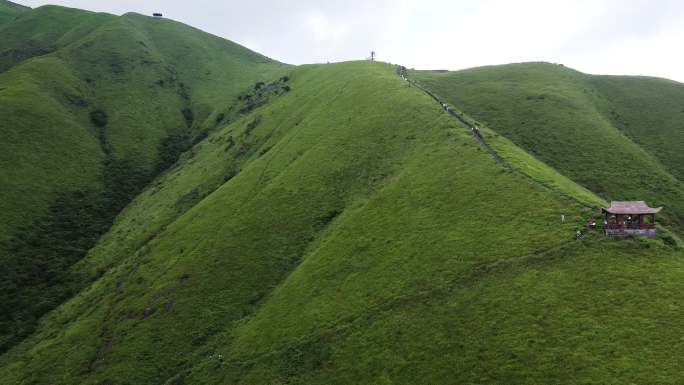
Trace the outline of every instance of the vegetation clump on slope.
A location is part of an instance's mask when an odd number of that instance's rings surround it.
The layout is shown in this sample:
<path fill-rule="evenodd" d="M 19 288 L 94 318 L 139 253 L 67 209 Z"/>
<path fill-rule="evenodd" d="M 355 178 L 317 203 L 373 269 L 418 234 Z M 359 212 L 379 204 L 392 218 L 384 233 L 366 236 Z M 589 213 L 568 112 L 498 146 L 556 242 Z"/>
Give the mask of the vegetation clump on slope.
<path fill-rule="evenodd" d="M 682 347 L 672 342 L 683 325 L 677 314 L 682 292 L 682 249 L 661 239 L 608 239 L 594 232 L 578 242 L 572 235 L 621 182 L 589 175 L 582 179 L 560 151 L 559 160 L 524 141 L 524 129 L 513 132 L 452 95 L 449 86 L 439 90 L 472 117 L 483 121 L 482 136 L 512 167 L 504 168 L 473 137 L 472 132 L 445 113 L 433 99 L 400 79 L 391 65 L 372 61 L 287 67 L 175 23 L 130 15 L 119 18 L 97 15 L 110 21 L 54 54 L 19 63 L 0 76 L 0 85 L 43 74 L 42 60 L 59 65 L 73 82 L 46 88 L 44 78 L 30 95 L 43 95 L 58 128 L 89 138 L 93 175 L 79 175 L 67 166 L 59 177 L 82 181 L 82 190 L 112 194 L 106 182 L 107 160 L 126 161 L 152 179 L 124 206 L 105 235 L 79 240 L 79 256 L 50 268 L 75 283 L 74 296 L 41 318 L 36 330 L 0 357 L 0 383 L 63 384 L 256 384 L 289 383 L 324 384 L 373 383 L 675 383 L 683 380 L 676 361 Z M 48 208 L 53 196 L 66 192 L 60 185 L 26 181 L 9 174 L 10 157 L 3 159 L 2 177 L 18 186 L 50 185 L 42 198 Z M 69 195 L 62 204 L 81 219 L 88 205 Z M 85 234 L 68 215 L 55 221 L 68 235 Z M 20 135 L 7 145 L 18 159 L 27 153 Z M 522 103 L 543 103 L 556 97 L 535 90 Z M 185 47 L 202 46 L 201 59 L 189 64 Z M 91 48 L 109 60 L 89 62 Z M 78 226 L 101 226 L 98 214 Z M 100 110 L 108 117 L 93 123 L 91 112 Z M 126 92 L 118 82 L 145 85 Z M 650 155 L 638 164 L 665 164 Z M 15 196 L 7 212 L 22 212 Z M 673 178 L 663 167 L 655 170 L 665 181 Z M 50 7 L 32 12 L 78 12 Z M 43 164 L 27 162 L 30 167 L 45 173 Z M 22 127 L 38 130 L 38 123 L 26 121 Z M 572 108 L 556 104 L 560 116 Z M 18 90 L 12 103 L 22 108 Z M 64 148 L 82 148 L 67 140 Z M 611 130 L 602 137 L 617 141 Z M 132 67 L 143 73 L 129 78 Z M 12 135 L 16 127 L 0 127 Z M 556 125 L 559 139 L 565 126 Z"/>

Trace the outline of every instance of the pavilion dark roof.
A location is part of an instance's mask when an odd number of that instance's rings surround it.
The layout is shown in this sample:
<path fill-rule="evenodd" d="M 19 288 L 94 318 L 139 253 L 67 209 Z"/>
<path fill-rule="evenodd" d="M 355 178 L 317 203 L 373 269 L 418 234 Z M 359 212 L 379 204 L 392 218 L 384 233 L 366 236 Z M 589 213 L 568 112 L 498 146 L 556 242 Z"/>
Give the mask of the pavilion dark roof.
<path fill-rule="evenodd" d="M 610 208 L 605 208 L 602 210 L 611 214 L 653 214 L 657 213 L 662 210 L 662 207 L 654 208 L 650 207 L 643 201 L 612 201 Z"/>

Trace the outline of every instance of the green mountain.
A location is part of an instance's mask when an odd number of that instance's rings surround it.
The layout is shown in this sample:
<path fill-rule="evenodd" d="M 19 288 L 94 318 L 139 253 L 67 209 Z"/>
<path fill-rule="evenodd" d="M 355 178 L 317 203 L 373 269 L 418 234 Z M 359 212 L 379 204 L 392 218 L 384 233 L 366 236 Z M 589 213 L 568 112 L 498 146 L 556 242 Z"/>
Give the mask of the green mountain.
<path fill-rule="evenodd" d="M 63 275 L 70 265 L 82 258 L 108 228 L 116 214 L 156 175 L 174 162 L 181 152 L 203 138 L 219 123 L 232 117 L 225 110 L 239 94 L 259 80 L 275 78 L 288 67 L 235 44 L 169 20 L 159 20 L 131 14 L 120 17 L 52 6 L 20 12 L 18 17 L 0 26 L 0 108 L 2 140 L 0 144 L 0 210 L 4 215 L 0 225 L 0 260 L 5 268 L 0 273 L 0 352 L 31 330 L 38 317 L 84 286 L 84 282 Z"/>
<path fill-rule="evenodd" d="M 275 62 L 231 43 L 174 22 L 135 15 L 118 17 L 48 6 L 28 12 L 1 28 L 15 34 L 1 52 L 37 45 L 51 52 L 9 61 L 0 79 L 0 115 L 18 123 L 2 127 L 4 156 L 0 162 L 6 244 L 4 262 L 15 267 L 0 282 L 13 281 L 2 301 L 6 322 L 1 325 L 7 351 L 0 356 L 0 384 L 222 384 L 677 383 L 683 381 L 678 358 L 684 349 L 680 341 L 684 256 L 677 234 L 681 234 L 676 114 L 665 103 L 636 112 L 640 78 L 595 78 L 563 68 L 534 64 L 446 73 L 418 72 L 411 76 L 464 112 L 464 120 L 480 120 L 483 143 L 425 92 L 397 76 L 397 68 L 384 62 L 353 62 L 292 67 Z M 622 193 L 666 206 L 665 224 L 658 238 L 610 239 L 594 231 L 575 241 L 574 234 L 602 206 Z M 679 95 L 681 85 L 658 80 L 644 96 Z M 64 17 L 46 33 L 36 32 L 38 20 Z M 591 139 L 581 136 L 593 117 L 604 117 Z M 673 140 L 656 140 L 648 133 L 662 124 Z M 621 145 L 620 150 L 605 150 L 591 160 L 595 148 Z M 622 162 L 612 174 L 600 161 Z M 513 77 L 525 97 L 508 90 Z"/>
<path fill-rule="evenodd" d="M 656 206 L 666 206 L 665 222 L 680 230 L 684 224 L 684 85 L 668 80 L 643 77 L 605 76 L 587 75 L 562 66 L 545 63 L 526 63 L 478 68 L 455 72 L 433 71 L 419 71 L 411 73 L 420 83 L 474 118 L 505 136 L 537 158 L 584 186 L 608 199 L 621 200 L 646 200 Z"/>
<path fill-rule="evenodd" d="M 11 21 L 26 11 L 30 10 L 30 8 L 8 1 L 4 0 L 0 0 L 0 25 Z"/>

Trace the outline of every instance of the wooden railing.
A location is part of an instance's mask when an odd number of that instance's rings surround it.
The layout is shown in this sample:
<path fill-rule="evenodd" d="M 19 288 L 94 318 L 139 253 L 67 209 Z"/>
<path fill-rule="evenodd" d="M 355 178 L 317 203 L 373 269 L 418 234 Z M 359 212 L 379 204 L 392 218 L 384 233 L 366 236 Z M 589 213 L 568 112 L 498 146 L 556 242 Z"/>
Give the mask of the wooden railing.
<path fill-rule="evenodd" d="M 612 230 L 629 229 L 639 230 L 644 229 L 642 230 L 654 229 L 656 228 L 655 224 L 651 224 L 643 223 L 645 224 L 631 223 L 617 224 L 613 223 L 609 223 L 603 226 L 605 227 L 603 228 Z"/>

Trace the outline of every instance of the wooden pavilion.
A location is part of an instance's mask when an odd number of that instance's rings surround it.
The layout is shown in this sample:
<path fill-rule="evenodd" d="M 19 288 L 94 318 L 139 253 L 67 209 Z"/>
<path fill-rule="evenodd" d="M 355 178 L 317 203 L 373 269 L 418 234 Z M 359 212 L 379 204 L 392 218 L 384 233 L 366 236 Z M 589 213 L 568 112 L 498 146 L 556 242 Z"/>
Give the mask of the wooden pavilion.
<path fill-rule="evenodd" d="M 605 234 L 611 236 L 627 236 L 631 235 L 642 236 L 657 236 L 655 214 L 661 211 L 663 207 L 654 208 L 650 207 L 643 201 L 613 201 L 608 209 L 603 207 L 602 212 L 604 215 L 604 226 Z"/>

